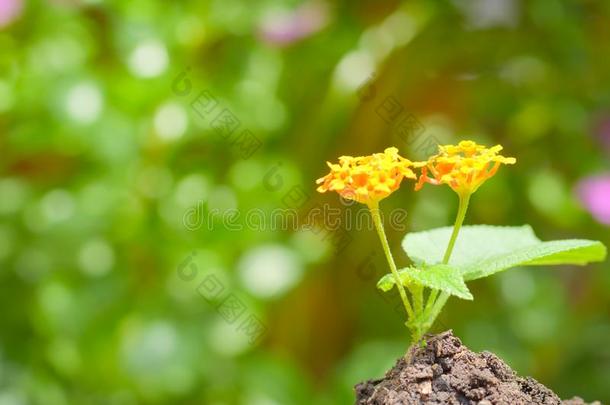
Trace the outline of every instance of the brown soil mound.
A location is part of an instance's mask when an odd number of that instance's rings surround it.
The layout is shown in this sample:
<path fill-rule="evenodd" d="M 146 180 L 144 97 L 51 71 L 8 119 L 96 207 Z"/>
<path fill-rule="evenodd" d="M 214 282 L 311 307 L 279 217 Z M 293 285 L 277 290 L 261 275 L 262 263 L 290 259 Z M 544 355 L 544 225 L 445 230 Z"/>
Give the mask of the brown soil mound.
<path fill-rule="evenodd" d="M 550 405 L 579 405 L 586 404 L 580 397 L 563 401 L 549 389 L 530 377 L 521 378 L 500 359 L 490 352 L 474 353 L 462 344 L 460 340 L 453 335 L 451 330 L 443 333 L 429 337 L 425 348 L 412 348 L 407 356 L 409 360 L 399 359 L 394 367 L 386 373 L 386 378 L 359 383 L 355 388 L 357 397 L 355 405 L 400 405 L 423 404 L 488 405 L 496 404 L 519 405 L 541 404 Z M 592 404 L 600 405 L 598 401 Z"/>

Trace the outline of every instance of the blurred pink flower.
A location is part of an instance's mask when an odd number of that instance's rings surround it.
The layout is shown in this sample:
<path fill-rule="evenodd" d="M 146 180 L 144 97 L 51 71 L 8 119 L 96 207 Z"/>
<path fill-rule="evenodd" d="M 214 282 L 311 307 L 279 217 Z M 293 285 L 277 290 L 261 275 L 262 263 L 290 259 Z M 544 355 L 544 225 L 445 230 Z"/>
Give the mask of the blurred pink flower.
<path fill-rule="evenodd" d="M 585 207 L 599 223 L 610 225 L 610 173 L 607 174 L 589 177 L 581 180 L 577 186 L 577 192 L 580 200 Z"/>
<path fill-rule="evenodd" d="M 259 31 L 263 40 L 275 45 L 288 45 L 307 37 L 321 30 L 327 24 L 328 18 L 328 7 L 325 3 L 318 1 L 310 1 L 303 4 L 291 11 L 287 12 L 276 12 L 265 17 L 260 25 Z"/>
<path fill-rule="evenodd" d="M 23 6 L 23 0 L 0 0 L 0 28 L 7 26 L 17 18 L 21 13 Z"/>

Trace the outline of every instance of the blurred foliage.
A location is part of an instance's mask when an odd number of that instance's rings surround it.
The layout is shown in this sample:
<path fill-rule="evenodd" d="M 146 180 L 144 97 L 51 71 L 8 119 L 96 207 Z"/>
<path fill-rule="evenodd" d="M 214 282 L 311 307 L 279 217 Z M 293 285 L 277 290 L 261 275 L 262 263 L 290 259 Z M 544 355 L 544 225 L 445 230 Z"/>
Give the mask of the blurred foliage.
<path fill-rule="evenodd" d="M 413 159 L 422 158 L 418 142 L 403 139 L 379 115 L 379 107 L 390 95 L 425 128 L 420 138 L 452 143 L 465 136 L 487 144 L 502 143 L 519 164 L 503 170 L 474 196 L 467 223 L 532 224 L 541 239 L 580 237 L 610 242 L 609 230 L 579 202 L 576 185 L 582 179 L 610 171 L 610 40 L 610 3 L 599 1 L 524 0 L 337 2 L 214 0 L 198 1 L 0 0 L 0 404 L 348 404 L 353 402 L 352 386 L 361 380 L 380 376 L 409 345 L 401 314 L 375 290 L 375 281 L 386 269 L 373 232 L 350 232 L 351 241 L 338 255 L 324 233 L 215 227 L 213 231 L 185 226 L 184 216 L 205 200 L 207 209 L 272 210 L 282 207 L 293 187 L 302 187 L 311 201 L 338 205 L 335 196 L 314 196 L 314 180 L 325 172 L 324 162 L 342 154 L 368 154 L 394 144 Z M 530 374 L 563 396 L 610 401 L 610 272 L 606 263 L 585 268 L 519 269 L 471 284 L 475 302 L 451 301 L 435 329 L 453 328 L 471 349 L 495 351 L 522 374 Z M 406 186 L 386 201 L 385 208 L 407 208 L 409 228 L 419 230 L 451 223 L 457 205 L 451 191 L 431 188 L 415 193 Z M 240 121 L 239 130 L 228 136 L 213 125 L 216 114 L 226 108 Z M 253 344 L 240 326 L 245 316 L 256 316 L 267 328 Z M 219 309 L 229 293 L 245 312 L 231 323 Z M 246 153 L 236 139 L 244 128 L 261 143 L 258 149 Z M 399 247 L 404 231 L 389 232 L 400 265 L 407 262 Z M 214 114 L 202 115 L 202 91 L 218 103 Z M 607 208 L 610 201 L 601 199 L 592 214 Z M 222 286 L 222 295 L 209 296 L 216 286 Z"/>

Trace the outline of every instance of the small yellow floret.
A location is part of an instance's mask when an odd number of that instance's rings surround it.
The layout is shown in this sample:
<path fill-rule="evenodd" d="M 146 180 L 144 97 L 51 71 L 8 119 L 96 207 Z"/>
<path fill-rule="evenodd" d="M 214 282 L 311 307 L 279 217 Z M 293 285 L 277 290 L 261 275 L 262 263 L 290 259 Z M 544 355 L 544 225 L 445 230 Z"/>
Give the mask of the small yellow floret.
<path fill-rule="evenodd" d="M 336 191 L 344 198 L 357 201 L 368 205 L 375 204 L 395 191 L 399 186 L 403 178 L 415 179 L 417 177 L 410 168 L 414 163 L 398 155 L 398 149 L 394 147 L 385 149 L 384 153 L 377 153 L 372 155 L 359 157 L 341 156 L 338 164 L 327 163 L 331 172 L 317 181 L 318 186 L 317 191 L 323 193 L 327 191 Z"/>
<path fill-rule="evenodd" d="M 501 164 L 514 164 L 517 159 L 510 157 L 505 157 L 498 154 L 503 148 L 499 145 L 488 148 L 471 141 L 462 141 L 457 145 L 449 145 L 439 146 L 439 153 L 429 158 L 427 162 L 422 163 L 422 173 L 416 186 L 416 190 L 420 190 L 425 182 L 437 185 L 442 184 L 447 184 L 460 195 L 472 194 L 489 178 L 495 174 Z M 428 170 L 432 174 L 432 178 L 428 176 Z"/>

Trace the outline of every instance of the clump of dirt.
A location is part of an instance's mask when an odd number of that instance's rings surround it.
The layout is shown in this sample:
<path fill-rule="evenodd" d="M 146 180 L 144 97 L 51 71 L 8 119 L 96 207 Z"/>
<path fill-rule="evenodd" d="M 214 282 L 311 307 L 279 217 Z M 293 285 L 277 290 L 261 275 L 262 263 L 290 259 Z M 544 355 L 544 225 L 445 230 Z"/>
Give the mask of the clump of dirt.
<path fill-rule="evenodd" d="M 491 352 L 473 353 L 450 331 L 426 338 L 428 346 L 411 348 L 406 358 L 399 359 L 394 367 L 386 373 L 386 378 L 359 383 L 355 388 L 357 397 L 355 405 L 400 405 L 421 404 L 490 405 L 500 404 L 521 405 L 539 404 L 550 405 L 582 405 L 587 403 L 578 397 L 563 401 L 549 389 L 530 377 L 519 377 L 513 370 Z M 590 405 L 601 405 L 598 401 Z"/>

